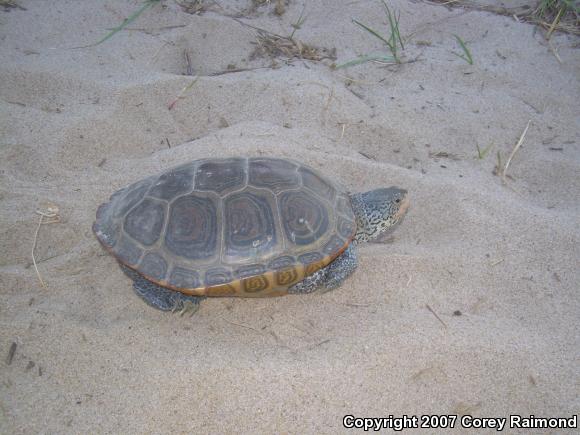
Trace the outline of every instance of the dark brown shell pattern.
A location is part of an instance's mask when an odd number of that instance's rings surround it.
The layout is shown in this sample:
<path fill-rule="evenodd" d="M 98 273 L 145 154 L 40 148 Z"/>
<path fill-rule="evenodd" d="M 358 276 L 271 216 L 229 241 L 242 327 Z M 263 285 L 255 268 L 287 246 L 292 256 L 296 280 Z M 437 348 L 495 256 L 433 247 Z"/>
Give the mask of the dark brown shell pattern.
<path fill-rule="evenodd" d="M 291 160 L 268 158 L 230 158 L 197 160 L 145 179 L 114 193 L 109 201 L 98 208 L 93 230 L 103 246 L 121 262 L 159 285 L 191 295 L 256 297 L 285 294 L 288 288 L 333 261 L 348 245 L 354 236 L 356 225 L 349 197 L 330 181 L 311 168 Z"/>

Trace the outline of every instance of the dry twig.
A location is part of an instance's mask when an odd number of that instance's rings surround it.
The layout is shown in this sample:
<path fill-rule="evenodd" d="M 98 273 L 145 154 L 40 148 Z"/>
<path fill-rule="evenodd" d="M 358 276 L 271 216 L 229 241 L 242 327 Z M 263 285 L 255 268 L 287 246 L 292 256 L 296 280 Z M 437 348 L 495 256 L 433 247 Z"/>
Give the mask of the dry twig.
<path fill-rule="evenodd" d="M 506 177 L 507 170 L 511 162 L 511 161 L 515 154 L 522 144 L 524 140 L 530 125 L 531 121 L 532 120 L 529 120 L 523 132 L 507 160 L 504 168 L 501 175 L 502 181 L 507 184 Z"/>

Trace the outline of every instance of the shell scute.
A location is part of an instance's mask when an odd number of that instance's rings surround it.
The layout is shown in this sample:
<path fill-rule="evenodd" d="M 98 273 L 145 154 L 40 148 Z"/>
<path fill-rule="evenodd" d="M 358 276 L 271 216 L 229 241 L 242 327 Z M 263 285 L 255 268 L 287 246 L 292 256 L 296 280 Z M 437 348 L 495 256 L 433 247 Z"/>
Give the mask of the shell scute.
<path fill-rule="evenodd" d="M 218 238 L 221 217 L 218 211 L 219 204 L 213 198 L 201 195 L 196 192 L 176 199 L 170 206 L 168 223 L 165 235 L 164 243 L 168 251 L 175 255 L 191 260 L 206 260 L 218 257 L 220 246 Z"/>
<path fill-rule="evenodd" d="M 170 201 L 180 195 L 191 192 L 193 185 L 193 178 L 195 170 L 195 165 L 188 165 L 176 170 L 162 174 L 149 190 L 148 195 L 152 197 Z"/>
<path fill-rule="evenodd" d="M 224 202 L 224 245 L 223 258 L 226 262 L 238 263 L 262 257 L 276 249 L 277 241 L 276 224 L 274 218 L 275 198 L 267 192 L 257 192 L 245 191 L 230 195 Z"/>
<path fill-rule="evenodd" d="M 201 280 L 199 272 L 185 268 L 175 266 L 172 271 L 169 280 L 169 284 L 177 288 L 196 288 L 201 286 Z"/>
<path fill-rule="evenodd" d="M 294 245 L 307 245 L 311 244 L 320 238 L 323 234 L 327 232 L 329 225 L 329 212 L 325 204 L 318 200 L 311 194 L 305 191 L 289 191 L 281 194 L 279 200 L 279 210 L 282 220 L 287 240 Z"/>
<path fill-rule="evenodd" d="M 276 193 L 299 186 L 300 179 L 296 171 L 297 165 L 289 161 L 280 159 L 256 158 L 250 159 L 249 166 L 249 183 L 254 186 L 264 188 Z"/>
<path fill-rule="evenodd" d="M 147 271 L 147 276 L 153 279 L 160 281 L 164 279 L 167 273 L 168 266 L 167 263 L 163 257 L 155 252 L 148 252 L 140 262 L 139 268 Z"/>
<path fill-rule="evenodd" d="M 197 169 L 195 177 L 195 189 L 202 191 L 212 191 L 221 194 L 241 188 L 246 183 L 246 163 L 245 159 L 233 158 L 235 159 L 215 159 L 202 162 Z"/>
<path fill-rule="evenodd" d="M 127 215 L 124 220 L 123 230 L 134 239 L 146 246 L 151 246 L 160 238 L 165 218 L 165 205 L 149 198 L 146 198 L 133 208 Z"/>

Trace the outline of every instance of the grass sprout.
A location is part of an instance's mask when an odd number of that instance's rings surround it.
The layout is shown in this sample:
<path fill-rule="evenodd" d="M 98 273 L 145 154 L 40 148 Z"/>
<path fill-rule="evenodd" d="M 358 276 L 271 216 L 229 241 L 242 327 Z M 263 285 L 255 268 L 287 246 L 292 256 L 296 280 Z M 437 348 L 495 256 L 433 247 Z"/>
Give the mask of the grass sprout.
<path fill-rule="evenodd" d="M 162 0 L 145 0 L 142 6 L 132 14 L 128 17 L 124 19 L 122 23 L 118 26 L 114 28 L 106 35 L 100 40 L 91 45 L 95 46 L 101 44 L 109 39 L 124 28 L 135 20 L 145 11 L 161 1 Z"/>
<path fill-rule="evenodd" d="M 301 12 L 299 17 L 295 23 L 291 24 L 293 28 L 293 30 L 288 39 L 292 39 L 296 31 L 300 29 L 306 20 L 306 16 L 305 18 L 304 14 L 306 7 L 306 6 L 304 6 Z"/>
<path fill-rule="evenodd" d="M 470 51 L 463 40 L 458 35 L 454 34 L 453 34 L 463 51 L 463 54 L 452 52 L 454 54 L 460 58 L 466 61 L 469 65 L 473 65 L 473 59 Z"/>
<path fill-rule="evenodd" d="M 480 160 L 484 159 L 489 152 L 490 152 L 493 147 L 493 143 L 491 144 L 490 144 L 486 147 L 482 149 L 476 143 L 476 146 L 478 154 L 478 159 Z"/>
<path fill-rule="evenodd" d="M 389 23 L 389 37 L 382 36 L 379 32 L 367 25 L 355 19 L 351 21 L 384 43 L 390 51 L 391 55 L 363 55 L 358 58 L 336 66 L 335 68 L 337 69 L 360 64 L 371 61 L 376 61 L 388 63 L 401 63 L 400 56 L 399 57 L 400 50 L 404 50 L 404 45 L 400 33 L 399 23 L 400 21 L 400 13 L 393 13 L 384 0 L 381 0 Z"/>

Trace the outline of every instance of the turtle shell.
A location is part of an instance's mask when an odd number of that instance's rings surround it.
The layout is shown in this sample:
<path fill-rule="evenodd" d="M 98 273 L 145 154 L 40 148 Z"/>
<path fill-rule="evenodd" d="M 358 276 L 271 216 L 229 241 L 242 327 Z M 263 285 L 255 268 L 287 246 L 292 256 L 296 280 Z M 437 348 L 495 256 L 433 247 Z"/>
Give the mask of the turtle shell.
<path fill-rule="evenodd" d="M 354 237 L 356 223 L 349 196 L 334 183 L 311 168 L 292 160 L 269 158 L 218 158 L 193 161 L 135 183 L 114 193 L 108 202 L 98 208 L 93 230 L 102 245 L 122 263 L 158 285 L 191 295 L 256 297 L 285 294 L 289 287 L 327 265 L 343 252 Z"/>

